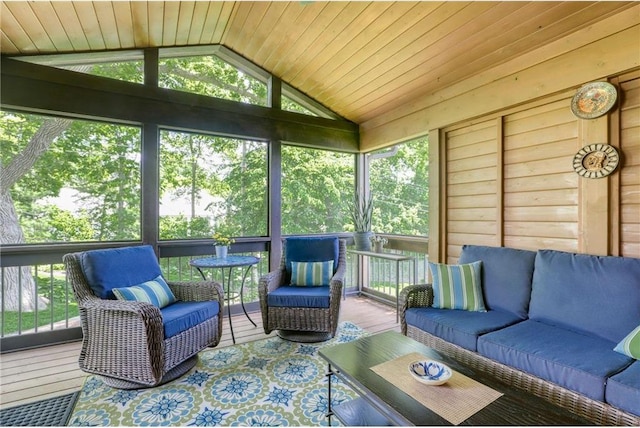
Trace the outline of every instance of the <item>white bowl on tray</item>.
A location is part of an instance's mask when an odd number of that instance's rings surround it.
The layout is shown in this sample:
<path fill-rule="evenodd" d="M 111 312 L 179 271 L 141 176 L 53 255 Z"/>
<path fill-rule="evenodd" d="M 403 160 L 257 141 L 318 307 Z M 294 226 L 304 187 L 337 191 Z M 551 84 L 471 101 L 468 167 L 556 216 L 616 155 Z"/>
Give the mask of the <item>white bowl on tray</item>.
<path fill-rule="evenodd" d="M 440 362 L 432 360 L 420 360 L 410 363 L 408 369 L 413 378 L 425 384 L 434 386 L 437 385 L 441 385 L 447 382 L 452 377 L 452 370 L 446 365 Z"/>

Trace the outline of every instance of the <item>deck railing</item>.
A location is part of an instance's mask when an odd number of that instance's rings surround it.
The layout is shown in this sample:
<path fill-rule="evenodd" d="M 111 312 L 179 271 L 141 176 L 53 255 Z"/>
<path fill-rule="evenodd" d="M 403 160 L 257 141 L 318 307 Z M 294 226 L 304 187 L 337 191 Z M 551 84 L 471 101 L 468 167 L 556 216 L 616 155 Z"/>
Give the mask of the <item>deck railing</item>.
<path fill-rule="evenodd" d="M 80 339 L 81 332 L 77 306 L 61 260 L 63 255 L 69 252 L 91 249 L 123 246 L 114 243 L 107 245 L 85 245 L 26 247 L 16 251 L 4 252 L 0 262 L 0 348 L 2 352 Z M 357 256 L 347 254 L 347 274 L 345 280 L 345 293 L 364 291 L 390 303 L 395 301 L 396 274 L 389 261 L 369 257 L 367 266 L 359 266 Z M 211 256 L 214 251 L 210 244 L 184 243 L 177 244 L 160 244 L 160 265 L 164 275 L 171 281 L 194 281 L 202 279 L 200 273 L 188 264 L 193 258 Z M 393 236 L 387 251 L 411 256 L 415 263 L 410 267 L 403 265 L 399 272 L 400 290 L 409 283 L 426 282 L 426 239 Z M 269 271 L 269 255 L 265 240 L 260 242 L 246 243 L 242 249 L 248 249 L 238 254 L 255 255 L 261 261 L 250 270 L 244 284 L 243 301 L 249 310 L 259 310 L 258 299 L 258 279 Z M 18 287 L 18 295 L 37 295 L 33 308 L 29 308 L 28 302 L 20 298 L 13 307 L 8 299 L 10 285 Z M 233 269 L 231 291 L 238 291 L 244 269 Z M 218 269 L 208 269 L 204 272 L 208 278 L 222 283 L 222 271 Z M 238 296 L 230 301 L 232 312 L 240 309 Z"/>

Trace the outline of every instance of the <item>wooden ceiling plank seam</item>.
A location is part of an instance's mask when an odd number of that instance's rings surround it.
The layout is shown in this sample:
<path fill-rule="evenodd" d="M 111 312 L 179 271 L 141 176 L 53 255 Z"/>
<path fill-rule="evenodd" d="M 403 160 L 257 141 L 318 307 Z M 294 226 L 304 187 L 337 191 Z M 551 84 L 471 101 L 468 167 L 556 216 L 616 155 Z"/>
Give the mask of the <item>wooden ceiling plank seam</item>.
<path fill-rule="evenodd" d="M 442 15 L 433 25 L 431 30 L 423 36 L 415 43 L 386 59 L 378 66 L 386 71 L 382 73 L 374 68 L 362 75 L 349 86 L 349 90 L 342 90 L 344 102 L 338 102 L 336 98 L 337 92 L 325 102 L 334 102 L 339 110 L 345 108 L 345 104 L 351 103 L 355 96 L 366 90 L 366 86 L 380 88 L 380 81 L 393 82 L 395 88 L 399 87 L 397 80 L 408 70 L 413 69 L 412 65 L 419 61 L 422 55 L 429 56 L 431 47 L 444 38 L 458 25 L 462 25 L 475 17 L 480 9 L 491 7 L 491 3 L 479 2 L 473 5 L 468 4 L 451 14 Z"/>
<path fill-rule="evenodd" d="M 164 1 L 164 25 L 162 39 L 162 46 L 172 47 L 176 45 L 177 30 L 179 17 L 180 3 L 171 1 Z"/>
<path fill-rule="evenodd" d="M 417 98 L 407 94 L 399 97 L 399 107 L 392 109 L 378 108 L 367 113 L 367 117 L 362 119 L 361 125 L 375 127 L 382 123 L 400 118 L 408 111 L 421 110 L 430 107 L 443 100 L 458 96 L 474 88 L 487 84 L 496 79 L 530 67 L 550 57 L 558 56 L 566 53 L 573 48 L 591 43 L 611 33 L 611 28 L 625 29 L 637 23 L 637 17 L 640 10 L 640 6 L 636 6 L 635 10 L 627 10 L 623 13 L 614 15 L 604 20 L 597 20 L 572 34 L 565 39 L 546 44 L 532 51 L 525 57 L 517 56 L 501 64 L 495 64 L 483 71 L 479 70 L 471 77 L 443 89 L 439 89 L 426 96 Z"/>
<path fill-rule="evenodd" d="M 73 45 L 51 2 L 47 0 L 42 2 L 29 2 L 35 14 L 54 45 L 56 51 L 73 51 Z"/>
<path fill-rule="evenodd" d="M 255 63 L 264 64 L 269 55 L 275 50 L 281 49 L 283 46 L 284 40 L 289 28 L 298 21 L 299 17 L 306 8 L 298 2 L 288 2 L 286 7 L 282 12 L 269 34 L 264 40 L 261 46 L 253 53 Z"/>
<path fill-rule="evenodd" d="M 196 2 L 193 13 L 188 35 L 187 45 L 196 45 L 209 44 L 203 42 L 204 27 L 210 8 L 214 7 L 214 2 Z"/>
<path fill-rule="evenodd" d="M 149 26 L 148 36 L 150 47 L 161 47 L 162 45 L 165 25 L 164 18 L 165 2 L 158 2 L 155 1 L 146 3 Z M 158 25 L 153 25 L 153 23 L 158 23 Z"/>
<path fill-rule="evenodd" d="M 328 103 L 334 102 L 336 94 L 346 94 L 347 88 L 353 92 L 358 89 L 365 83 L 366 76 L 383 70 L 387 71 L 407 60 L 422 50 L 427 41 L 433 38 L 432 31 L 449 18 L 468 6 L 468 3 L 456 2 L 444 2 L 423 20 L 411 29 L 407 29 L 403 34 L 410 34 L 415 31 L 418 37 L 400 37 L 380 51 L 381 54 L 369 59 L 343 76 L 331 90 L 331 97 L 321 93 L 317 94 L 318 98 Z"/>
<path fill-rule="evenodd" d="M 304 28 L 297 41 L 274 65 L 272 71 L 280 78 L 287 83 L 291 83 L 288 78 L 290 69 L 291 71 L 293 66 L 299 62 L 302 55 L 312 45 L 313 45 L 320 34 L 327 30 L 333 19 L 347 7 L 347 2 L 327 2 L 321 13 L 319 13 L 308 27 Z"/>
<path fill-rule="evenodd" d="M 236 2 L 230 2 L 224 1 L 216 23 L 215 30 L 212 36 L 211 42 L 217 44 L 221 44 L 234 16 L 236 9 Z"/>
<path fill-rule="evenodd" d="M 10 45 L 14 46 L 16 49 L 5 53 L 14 54 L 22 53 L 27 54 L 37 52 L 37 48 L 27 32 L 23 28 L 18 20 L 14 17 L 13 13 L 9 10 L 3 1 L 0 16 L 0 22 L 1 26 L 0 30 L 4 36 L 6 40 L 10 41 Z M 3 41 L 2 48 L 4 54 L 7 46 Z"/>
<path fill-rule="evenodd" d="M 242 33 L 245 23 L 252 8 L 253 2 L 247 2 L 239 1 L 234 3 L 234 10 L 227 29 L 225 30 L 225 34 L 223 35 L 222 44 L 238 52 L 242 52 L 238 45 L 244 43 L 244 37 Z"/>
<path fill-rule="evenodd" d="M 3 29 L 0 29 L 0 44 L 3 48 L 3 50 L 8 52 L 11 53 L 18 53 L 19 51 L 18 47 L 13 43 L 5 33 Z"/>
<path fill-rule="evenodd" d="M 194 18 L 195 2 L 191 1 L 180 1 L 176 31 L 175 46 L 183 46 L 188 44 L 190 31 Z"/>
<path fill-rule="evenodd" d="M 421 7 L 419 2 L 400 2 L 399 5 L 413 5 L 403 15 L 399 15 L 394 21 L 385 22 L 384 29 L 378 29 L 373 37 L 369 37 L 368 31 L 361 34 L 368 39 L 363 43 L 358 43 L 350 50 L 346 49 L 337 53 L 331 61 L 324 66 L 327 68 L 326 75 L 326 81 L 322 82 L 318 85 L 312 85 L 306 86 L 309 91 L 314 93 L 323 91 L 328 82 L 339 80 L 338 74 L 343 74 L 345 69 L 349 67 L 354 68 L 367 58 L 372 56 L 390 41 L 394 39 L 403 32 L 405 27 L 410 27 L 426 16 L 428 10 L 433 10 L 436 6 L 436 2 L 429 2 L 425 3 L 432 9 Z M 396 13 L 397 8 L 394 8 L 392 13 Z"/>
<path fill-rule="evenodd" d="M 86 38 L 91 50 L 106 50 L 106 43 L 102 34 L 100 25 L 93 2 L 72 2 Z"/>
<path fill-rule="evenodd" d="M 9 9 L 16 20 L 21 26 L 24 31 L 28 34 L 29 38 L 32 42 L 34 47 L 38 53 L 55 51 L 55 46 L 48 35 L 31 7 L 29 2 L 6 2 L 5 5 Z"/>
<path fill-rule="evenodd" d="M 288 4 L 287 2 L 269 2 L 268 6 L 265 11 L 261 14 L 259 21 L 254 24 L 254 28 L 251 36 L 243 48 L 246 53 L 245 56 L 252 61 L 256 63 L 256 54 L 268 41 L 269 36 L 276 32 L 281 31 L 283 27 L 278 27 L 281 22 L 282 15 Z"/>
<path fill-rule="evenodd" d="M 59 20 L 62 24 L 65 32 L 69 38 L 72 45 L 72 51 L 86 51 L 90 50 L 90 46 L 86 36 L 83 31 L 83 29 L 76 11 L 71 2 L 65 2 L 53 1 L 52 5 Z"/>
<path fill-rule="evenodd" d="M 289 55 L 296 45 L 301 39 L 304 32 L 311 27 L 313 22 L 317 19 L 318 16 L 324 13 L 324 9 L 327 8 L 327 3 L 308 3 L 310 4 L 298 5 L 301 11 L 296 20 L 291 21 L 293 25 L 286 31 L 282 31 L 283 38 L 277 47 L 269 49 L 268 55 L 262 62 L 265 69 L 274 71 L 277 70 L 277 66 L 283 57 Z M 320 8 L 320 11 L 316 12 L 315 8 Z"/>
<path fill-rule="evenodd" d="M 115 14 L 112 2 L 104 2 L 96 1 L 91 3 L 93 4 L 104 41 L 107 49 L 120 49 L 120 42 L 115 18 Z"/>
<path fill-rule="evenodd" d="M 217 43 L 213 40 L 213 36 L 216 30 L 220 17 L 223 4 L 222 2 L 210 2 L 208 6 L 207 11 L 202 24 L 202 30 L 200 36 L 200 43 L 205 45 Z"/>
<path fill-rule="evenodd" d="M 135 38 L 134 33 L 135 29 L 133 21 L 133 15 L 131 6 L 131 2 L 113 1 L 113 7 L 117 31 L 121 49 L 130 49 L 135 47 Z"/>
<path fill-rule="evenodd" d="M 343 13 L 338 13 L 324 31 L 319 32 L 317 36 L 312 43 L 310 49 L 305 49 L 298 58 L 297 62 L 301 64 L 305 64 L 318 56 L 315 49 L 320 46 L 325 47 L 337 38 L 356 18 L 368 5 L 364 2 L 349 2 Z M 289 69 L 291 72 L 286 75 L 284 80 L 296 88 L 299 85 L 297 67 Z"/>
<path fill-rule="evenodd" d="M 326 82 L 326 73 L 324 69 L 326 65 L 331 63 L 336 60 L 336 56 L 341 56 L 342 52 L 347 51 L 352 56 L 357 47 L 350 49 L 350 47 L 359 45 L 361 38 L 369 38 L 380 30 L 376 23 L 381 23 L 380 26 L 387 26 L 388 18 L 381 19 L 393 4 L 385 2 L 373 2 L 364 9 L 350 24 L 307 63 L 298 71 L 298 75 L 302 76 L 298 85 L 309 92 L 311 84 L 306 83 L 310 80 L 314 83 Z M 397 10 L 408 5 L 400 2 L 398 7 L 392 10 Z"/>
<path fill-rule="evenodd" d="M 134 42 L 134 46 L 137 48 L 144 48 L 152 46 L 149 24 L 149 8 L 148 10 L 149 3 L 140 1 L 133 1 L 130 3 L 131 7 L 131 13 L 132 27 Z"/>
<path fill-rule="evenodd" d="M 273 15 L 277 15 L 277 8 L 287 4 L 283 2 L 253 2 L 251 10 L 245 23 L 244 35 L 244 39 L 241 44 L 241 48 L 246 58 L 253 59 L 253 53 L 258 47 L 269 32 L 274 31 L 273 27 L 267 23 L 269 19 L 273 19 Z"/>

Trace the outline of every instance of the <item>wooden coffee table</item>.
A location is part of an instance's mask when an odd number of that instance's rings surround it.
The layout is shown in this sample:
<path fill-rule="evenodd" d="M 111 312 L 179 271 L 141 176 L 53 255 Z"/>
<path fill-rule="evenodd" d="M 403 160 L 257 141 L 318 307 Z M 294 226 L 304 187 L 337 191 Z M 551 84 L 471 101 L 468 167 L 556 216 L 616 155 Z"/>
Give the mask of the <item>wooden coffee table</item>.
<path fill-rule="evenodd" d="M 417 425 L 452 425 L 449 422 L 371 370 L 374 366 L 414 352 L 442 361 L 454 370 L 491 388 L 502 393 L 502 396 L 464 421 L 461 425 L 591 425 L 588 421 L 579 418 L 568 411 L 529 393 L 507 385 L 490 375 L 470 368 L 412 339 L 392 331 L 388 331 L 345 343 L 320 349 L 319 354 L 329 363 L 328 388 L 329 411 L 327 416 L 331 425 L 331 416 L 337 417 L 346 426 Z M 359 394 L 360 398 L 331 407 L 331 378 L 335 375 Z"/>

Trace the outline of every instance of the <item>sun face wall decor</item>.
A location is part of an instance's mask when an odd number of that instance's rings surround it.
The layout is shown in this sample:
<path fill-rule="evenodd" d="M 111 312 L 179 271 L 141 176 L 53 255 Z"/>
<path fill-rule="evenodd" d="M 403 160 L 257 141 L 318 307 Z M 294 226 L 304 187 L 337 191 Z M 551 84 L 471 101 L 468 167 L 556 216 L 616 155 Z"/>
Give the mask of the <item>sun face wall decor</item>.
<path fill-rule="evenodd" d="M 573 169 L 581 176 L 587 178 L 602 178 L 608 176 L 615 170 L 619 163 L 619 156 L 617 150 L 613 147 L 607 144 L 592 144 L 584 147 L 579 150 L 574 157 L 573 162 Z"/>

